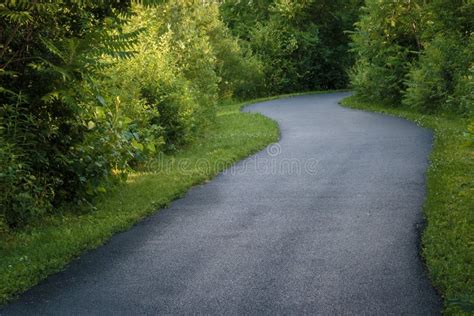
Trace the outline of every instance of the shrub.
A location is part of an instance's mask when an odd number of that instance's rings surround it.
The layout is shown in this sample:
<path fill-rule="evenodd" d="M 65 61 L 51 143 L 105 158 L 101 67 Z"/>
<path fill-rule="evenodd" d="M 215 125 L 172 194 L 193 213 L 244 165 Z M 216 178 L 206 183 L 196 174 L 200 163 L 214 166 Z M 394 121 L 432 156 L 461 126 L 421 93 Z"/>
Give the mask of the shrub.
<path fill-rule="evenodd" d="M 40 217 L 51 208 L 52 191 L 47 183 L 39 183 L 33 174 L 30 167 L 24 161 L 23 163 L 21 154 L 14 151 L 14 146 L 10 144 L 4 139 L 0 139 L 2 145 L 0 148 L 0 166 L 2 166 L 0 173 L 0 234 L 7 231 L 9 227 L 14 227 L 23 224 L 32 219 L 36 219 Z"/>
<path fill-rule="evenodd" d="M 447 101 L 451 103 L 457 104 L 459 111 L 469 117 L 474 117 L 474 62 L 471 62 L 470 69 L 463 74 L 459 76 L 457 82 L 453 96 Z M 472 43 L 472 38 L 471 41 L 471 47 L 473 46 Z"/>
<path fill-rule="evenodd" d="M 422 10 L 417 1 L 406 2 L 402 1 L 385 1 L 372 0 L 366 1 L 361 18 L 356 24 L 356 30 L 352 35 L 352 49 L 356 56 L 356 63 L 351 73 L 351 81 L 353 86 L 358 94 L 374 101 L 381 101 L 392 104 L 399 104 L 402 98 L 402 92 L 405 88 L 405 79 L 413 62 L 415 62 L 421 47 L 421 34 L 419 30 Z"/>
<path fill-rule="evenodd" d="M 358 94 L 372 101 L 380 101 L 394 105 L 398 104 L 401 98 L 401 93 L 405 88 L 404 78 L 410 69 L 410 62 L 408 62 L 410 53 L 408 49 L 400 46 L 389 46 L 377 48 L 372 45 L 371 49 L 379 52 L 369 58 L 361 57 L 350 72 L 352 85 Z"/>
<path fill-rule="evenodd" d="M 130 56 L 129 50 L 136 34 L 123 34 L 120 30 L 123 16 L 128 13 L 129 3 L 113 1 L 70 1 L 66 3 L 52 2 L 6 1 L 0 5 L 0 21 L 2 32 L 0 59 L 0 104 L 1 154 L 2 172 L 0 176 L 2 205 L 0 217 L 11 227 L 20 226 L 66 203 L 88 203 L 96 192 L 104 190 L 104 185 L 115 175 L 113 169 L 121 159 L 115 146 L 120 138 L 114 129 L 112 134 L 103 133 L 101 120 L 94 116 L 97 108 L 103 106 L 103 98 L 93 78 L 105 66 L 101 56 L 106 55 L 123 58 Z M 104 114 L 104 120 L 114 120 Z"/>
<path fill-rule="evenodd" d="M 462 97 L 467 87 L 463 87 L 464 83 L 461 83 L 468 74 L 467 71 L 472 59 L 466 48 L 468 43 L 460 36 L 452 35 L 438 34 L 431 42 L 427 43 L 426 47 L 421 56 L 418 65 L 411 70 L 407 82 L 408 87 L 405 93 L 404 103 L 425 112 L 431 112 L 448 111 L 460 113 L 466 111 L 459 101 Z M 457 97 L 453 96 L 457 89 Z"/>
<path fill-rule="evenodd" d="M 469 70 L 473 63 L 472 51 L 474 47 L 472 36 L 474 5 L 472 1 L 455 0 L 451 1 L 387 1 L 371 0 L 366 1 L 360 21 L 356 23 L 356 31 L 352 36 L 352 49 L 356 55 L 357 62 L 351 72 L 351 81 L 357 93 L 369 100 L 393 104 L 399 104 L 401 100 L 406 105 L 425 112 L 451 112 L 469 115 L 472 111 L 472 74 Z"/>
<path fill-rule="evenodd" d="M 346 70 L 352 63 L 352 55 L 347 51 L 349 38 L 343 31 L 351 29 L 356 17 L 361 1 L 338 1 L 302 1 L 268 0 L 250 1 L 230 0 L 224 2 L 221 6 L 221 11 L 226 22 L 230 27 L 233 33 L 241 39 L 242 46 L 250 48 L 256 58 L 261 61 L 264 75 L 265 94 L 270 94 L 317 89 L 326 89 L 343 88 L 347 86 L 348 80 Z"/>

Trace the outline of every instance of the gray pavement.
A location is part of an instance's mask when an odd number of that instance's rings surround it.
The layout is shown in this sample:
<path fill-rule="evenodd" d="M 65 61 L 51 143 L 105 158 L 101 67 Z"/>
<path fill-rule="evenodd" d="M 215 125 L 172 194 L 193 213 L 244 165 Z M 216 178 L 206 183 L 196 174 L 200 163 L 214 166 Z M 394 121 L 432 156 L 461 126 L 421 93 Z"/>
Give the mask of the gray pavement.
<path fill-rule="evenodd" d="M 430 132 L 402 119 L 343 108 L 336 103 L 348 93 L 301 96 L 265 102 L 249 106 L 246 111 L 259 112 L 276 120 L 281 127 L 281 141 L 258 154 L 240 162 L 208 183 L 191 189 L 186 196 L 125 232 L 114 236 L 109 243 L 84 255 L 70 265 L 65 271 L 52 276 L 26 293 L 16 302 L 0 310 L 1 315 L 57 314 L 62 315 L 174 314 L 300 314 L 333 315 L 438 315 L 442 303 L 427 279 L 419 254 L 419 229 L 423 223 L 422 208 L 425 192 L 425 172 L 432 139 Z"/>

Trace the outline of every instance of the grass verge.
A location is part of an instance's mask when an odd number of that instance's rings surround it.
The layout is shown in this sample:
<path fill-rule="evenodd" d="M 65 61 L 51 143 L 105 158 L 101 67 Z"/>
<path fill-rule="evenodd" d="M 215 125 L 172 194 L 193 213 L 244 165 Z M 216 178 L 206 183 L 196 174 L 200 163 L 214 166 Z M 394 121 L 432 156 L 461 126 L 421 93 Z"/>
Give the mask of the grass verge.
<path fill-rule="evenodd" d="M 141 219 L 161 208 L 166 206 L 173 200 L 181 196 L 193 185 L 204 182 L 235 162 L 259 150 L 278 139 L 279 131 L 275 122 L 259 114 L 241 113 L 239 109 L 247 103 L 226 105 L 219 108 L 215 125 L 198 141 L 187 148 L 171 156 L 164 156 L 145 167 L 145 171 L 130 174 L 128 181 L 102 197 L 98 202 L 96 211 L 82 214 L 65 214 L 48 217 L 24 229 L 0 236 L 0 305 L 4 304 L 51 274 L 60 271 L 72 260 L 85 251 L 95 248 L 107 241 L 114 234 L 127 229 Z"/>
<path fill-rule="evenodd" d="M 474 173 L 474 145 L 471 140 L 474 135 L 467 133 L 469 121 L 465 119 L 432 115 L 424 115 L 407 108 L 389 108 L 379 104 L 367 102 L 354 96 L 343 100 L 341 104 L 351 108 L 379 112 L 406 118 L 434 131 L 434 146 L 430 158 L 430 165 L 427 175 L 427 195 L 424 207 L 424 213 L 427 225 L 422 237 L 422 254 L 425 260 L 431 280 L 445 300 L 445 315 L 474 315 Z"/>

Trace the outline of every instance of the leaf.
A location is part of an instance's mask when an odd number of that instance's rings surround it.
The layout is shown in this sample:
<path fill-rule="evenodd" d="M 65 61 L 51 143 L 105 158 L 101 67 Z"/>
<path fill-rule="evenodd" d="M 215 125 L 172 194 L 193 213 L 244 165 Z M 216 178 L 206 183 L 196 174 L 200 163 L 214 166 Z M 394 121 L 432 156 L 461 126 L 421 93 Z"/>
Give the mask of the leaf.
<path fill-rule="evenodd" d="M 142 151 L 144 150 L 144 146 L 141 144 L 135 139 L 134 138 L 131 142 L 132 147 L 138 150 Z"/>
<path fill-rule="evenodd" d="M 106 106 L 107 105 L 105 100 L 101 95 L 97 95 L 96 97 L 99 102 L 102 106 Z"/>
<path fill-rule="evenodd" d="M 54 44 L 50 39 L 40 36 L 39 38 L 40 40 L 47 49 L 53 54 L 58 57 L 63 61 L 65 62 L 66 60 L 66 58 L 62 51 L 55 45 Z"/>
<path fill-rule="evenodd" d="M 105 187 L 104 186 L 100 186 L 96 188 L 97 192 L 101 193 L 105 193 L 107 191 Z"/>
<path fill-rule="evenodd" d="M 146 146 L 148 150 L 152 153 L 155 153 L 156 152 L 156 148 L 155 144 L 151 143 L 148 143 L 150 144 L 146 144 L 148 145 Z"/>
<path fill-rule="evenodd" d="M 127 117 L 123 117 L 123 122 L 128 125 L 130 123 L 133 121 L 131 118 Z"/>
<path fill-rule="evenodd" d="M 87 124 L 87 128 L 90 130 L 94 129 L 96 126 L 96 125 L 93 121 L 89 121 Z"/>
<path fill-rule="evenodd" d="M 60 94 L 59 96 L 60 92 L 58 91 L 54 91 L 44 95 L 41 99 L 42 101 L 47 102 L 51 102 L 55 100 L 59 100 Z"/>
<path fill-rule="evenodd" d="M 95 108 L 95 114 L 98 119 L 104 119 L 106 115 L 105 116 L 105 112 L 103 108 L 98 106 L 96 107 Z"/>

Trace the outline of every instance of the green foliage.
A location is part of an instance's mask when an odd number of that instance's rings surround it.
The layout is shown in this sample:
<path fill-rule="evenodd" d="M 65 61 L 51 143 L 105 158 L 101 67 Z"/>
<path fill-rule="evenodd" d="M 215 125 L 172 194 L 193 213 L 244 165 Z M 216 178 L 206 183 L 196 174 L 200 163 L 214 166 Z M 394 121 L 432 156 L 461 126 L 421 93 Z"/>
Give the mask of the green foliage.
<path fill-rule="evenodd" d="M 474 117 L 474 63 L 472 63 L 469 69 L 465 74 L 458 77 L 457 84 L 454 93 L 453 98 L 454 102 L 459 102 L 458 108 L 469 117 Z"/>
<path fill-rule="evenodd" d="M 53 2 L 7 1 L 0 5 L 0 22 L 3 34 L 0 49 L 0 124 L 2 131 L 2 156 L 11 156 L 1 161 L 6 172 L 1 174 L 0 182 L 8 184 L 1 188 L 1 215 L 11 227 L 24 224 L 29 220 L 36 218 L 63 202 L 85 203 L 86 197 L 83 192 L 101 190 L 100 180 L 111 175 L 111 169 L 104 167 L 99 171 L 94 165 L 104 164 L 100 156 L 96 158 L 98 148 L 86 147 L 84 142 L 88 137 L 89 130 L 87 118 L 96 99 L 100 97 L 95 88 L 91 76 L 102 67 L 100 56 L 112 55 L 124 58 L 131 56 L 127 50 L 133 45 L 134 34 L 124 34 L 120 33 L 121 15 L 127 11 L 128 4 L 115 1 L 83 1 Z"/>
<path fill-rule="evenodd" d="M 472 84 L 468 80 L 473 80 L 469 76 L 469 66 L 474 64 L 474 58 L 471 53 L 474 48 L 474 36 L 469 41 L 460 36 L 440 34 L 430 41 L 426 46 L 416 67 L 411 69 L 407 83 L 408 88 L 405 93 L 404 103 L 424 112 L 449 111 L 459 113 L 465 113 L 472 112 L 473 104 L 469 105 L 469 95 L 472 99 Z"/>
<path fill-rule="evenodd" d="M 0 234 L 8 231 L 8 227 L 19 221 L 23 222 L 33 217 L 38 217 L 51 207 L 48 202 L 50 197 L 44 196 L 52 193 L 45 190 L 46 186 L 42 186 L 36 182 L 36 178 L 32 173 L 28 166 L 23 164 L 21 158 L 14 150 L 14 146 L 10 144 L 4 139 L 0 138 L 2 145 L 0 148 L 0 164 L 3 168 L 0 172 L 0 182 L 1 192 L 0 200 L 3 210 L 0 214 Z"/>
<path fill-rule="evenodd" d="M 17 228 L 61 209 L 83 209 L 93 207 L 95 198 L 126 177 L 130 170 L 144 164 L 162 151 L 169 152 L 195 141 L 213 124 L 218 99 L 256 95 L 263 84 L 262 64 L 249 50 L 241 47 L 221 19 L 218 3 L 183 0 L 157 4 L 161 1 L 85 1 L 71 0 L 66 2 L 54 1 L 50 2 L 8 1 L 0 5 L 0 16 L 3 36 L 0 48 L 0 123 L 2 147 L 0 154 L 2 169 L 0 176 L 1 227 Z"/>
<path fill-rule="evenodd" d="M 392 1 L 367 0 L 360 21 L 356 23 L 356 31 L 352 36 L 352 50 L 356 53 L 357 61 L 351 72 L 352 85 L 360 96 L 373 101 L 381 101 L 388 104 L 397 105 L 402 102 L 424 112 L 449 112 L 467 115 L 472 114 L 473 103 L 472 76 L 470 69 L 474 62 L 472 54 L 473 48 L 474 2 L 458 0 L 452 1 Z"/>
<path fill-rule="evenodd" d="M 235 35 L 239 37 L 244 47 L 248 47 L 263 64 L 265 93 L 270 94 L 285 92 L 321 89 L 344 88 L 348 82 L 346 70 L 352 63 L 352 56 L 347 52 L 348 38 L 344 31 L 351 29 L 357 15 L 357 11 L 361 1 L 306 1 L 272 0 L 248 1 L 233 0 L 225 1 L 221 8 L 223 16 Z"/>
<path fill-rule="evenodd" d="M 402 96 L 402 92 L 405 88 L 405 78 L 410 69 L 412 62 L 416 60 L 421 47 L 419 29 L 421 9 L 419 1 L 391 1 L 367 0 L 363 8 L 361 19 L 356 24 L 356 30 L 352 35 L 352 50 L 356 55 L 356 63 L 351 73 L 352 85 L 360 95 L 372 100 L 379 100 L 392 104 L 400 103 Z"/>

